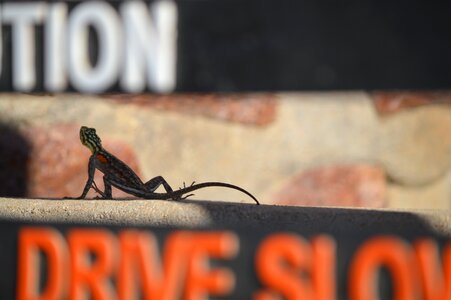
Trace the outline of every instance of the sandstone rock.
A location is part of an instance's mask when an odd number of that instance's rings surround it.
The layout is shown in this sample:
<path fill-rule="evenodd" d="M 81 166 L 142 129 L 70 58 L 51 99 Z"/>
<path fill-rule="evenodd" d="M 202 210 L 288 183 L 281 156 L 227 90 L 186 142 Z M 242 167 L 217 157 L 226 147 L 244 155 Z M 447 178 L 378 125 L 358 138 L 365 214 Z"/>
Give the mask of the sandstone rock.
<path fill-rule="evenodd" d="M 447 210 L 451 209 L 451 172 L 448 172 L 447 174 L 438 180 L 426 185 L 418 186 L 405 186 L 392 183 L 388 184 L 388 196 L 389 202 L 388 206 L 392 208 L 411 209 L 442 209 Z"/>
<path fill-rule="evenodd" d="M 286 185 L 281 188 L 273 197 L 275 204 L 310 206 L 337 206 L 360 207 L 370 207 L 374 208 L 385 207 L 387 198 L 385 176 L 383 171 L 380 167 L 361 164 L 355 165 L 336 165 L 324 166 L 304 171 L 291 178 Z"/>
<path fill-rule="evenodd" d="M 374 103 L 377 111 L 382 114 L 391 113 L 397 112 L 404 109 L 430 104 L 435 104 L 442 103 L 451 104 L 451 92 L 449 91 L 383 91 L 372 92 L 371 94 L 374 100 Z"/>
<path fill-rule="evenodd" d="M 151 109 L 134 104 L 114 100 L 93 96 L 83 96 L 67 94 L 56 95 L 56 99 L 44 97 L 34 98 L 30 96 L 18 98 L 11 96 L 6 102 L 0 94 L 0 117 L 5 116 L 14 121 L 48 128 L 60 123 L 86 124 L 97 128 L 102 137 L 110 137 L 133 146 L 139 159 L 143 179 L 147 180 L 157 175 L 164 176 L 175 189 L 184 182 L 223 181 L 240 185 L 256 195 L 264 203 L 277 183 L 292 175 L 297 170 L 302 170 L 314 165 L 345 161 L 374 161 L 375 145 L 379 121 L 371 100 L 365 92 L 329 93 L 293 93 L 279 94 L 275 97 L 277 117 L 265 126 L 244 126 L 240 123 L 222 122 L 215 118 L 207 118 L 197 113 L 180 113 L 159 109 Z M 211 188 L 196 192 L 196 199 L 249 202 L 248 198 L 233 190 Z M 78 137 L 74 137 L 75 146 L 87 151 L 78 141 Z M 186 96 L 174 95 L 180 99 Z"/>
<path fill-rule="evenodd" d="M 188 114 L 193 114 L 202 115 L 218 119 L 245 124 L 256 125 L 267 125 L 274 121 L 277 114 L 276 107 L 277 101 L 275 96 L 271 94 L 248 94 L 243 93 L 239 94 L 187 94 L 165 95 L 142 94 L 140 95 L 121 95 L 107 96 L 110 98 L 117 99 L 119 103 L 129 103 L 152 108 L 164 110 L 176 111 Z"/>
<path fill-rule="evenodd" d="M 97 96 L 86 96 L 63 94 L 53 97 L 35 97 L 27 95 L 0 95 L 0 120 L 20 126 L 38 126 L 44 132 L 50 128 L 59 127 L 61 123 L 87 124 L 96 128 L 105 140 L 112 138 L 132 146 L 139 160 L 141 173 L 145 180 L 157 175 L 163 175 L 175 189 L 184 182 L 216 180 L 239 184 L 254 194 L 264 203 L 271 203 L 273 191 L 284 181 L 297 171 L 317 166 L 361 162 L 369 162 L 382 166 L 386 176 L 392 180 L 394 186 L 415 190 L 416 185 L 431 185 L 450 169 L 451 107 L 446 105 L 429 105 L 403 110 L 393 114 L 377 115 L 373 101 L 366 92 L 314 93 L 288 93 L 276 95 L 277 117 L 264 127 L 244 126 L 240 123 L 222 122 L 215 118 L 207 118 L 201 113 L 194 110 L 188 113 L 191 104 L 195 106 L 195 102 L 184 101 L 187 113 L 174 113 L 178 102 L 162 100 L 142 105 L 163 105 L 152 110 L 131 102 L 107 99 Z M 74 126 L 72 137 L 49 149 L 63 147 L 71 142 L 69 149 L 71 159 L 78 156 L 85 155 L 76 172 L 60 181 L 69 182 L 72 176 L 80 176 L 81 185 L 71 189 L 71 195 L 78 196 L 86 179 L 86 160 L 89 151 L 78 142 L 78 126 Z M 234 191 L 212 188 L 196 192 L 196 199 L 240 201 L 248 203 L 249 199 Z M 10 145 L 8 157 L 14 157 L 16 150 L 24 148 Z M 15 162 L 26 160 L 29 155 L 25 154 Z M 34 172 L 42 172 L 37 164 L 33 167 Z M 187 95 L 174 95 L 179 100 Z M 43 180 L 32 187 L 36 190 Z M 175 107 L 165 108 L 170 103 Z M 10 182 L 22 182 L 15 179 Z M 50 195 L 45 191 L 42 195 Z M 70 193 L 65 191 L 62 196 Z"/>
<path fill-rule="evenodd" d="M 31 127 L 25 130 L 25 135 L 30 142 L 31 148 L 28 172 L 28 179 L 27 194 L 29 197 L 44 198 L 59 198 L 67 196 L 75 197 L 80 195 L 88 176 L 87 171 L 88 161 L 90 154 L 89 150 L 82 145 L 79 140 L 79 130 L 80 126 L 76 125 L 60 124 L 56 124 L 50 128 L 36 127 Z M 133 151 L 129 146 L 117 141 L 112 141 L 104 137 L 103 142 L 104 146 L 112 153 L 118 157 L 136 171 L 139 171 L 137 159 Z M 95 180 L 99 188 L 103 189 L 103 182 L 101 173 L 97 170 Z M 113 197 L 122 197 L 128 195 L 120 191 L 113 190 Z M 92 197 L 97 195 L 92 189 L 87 196 Z"/>
<path fill-rule="evenodd" d="M 384 167 L 388 176 L 393 180 L 399 184 L 406 185 L 420 185 L 429 183 L 437 179 L 445 173 L 449 168 L 451 164 L 451 108 L 443 106 L 427 106 L 412 110 L 407 110 L 381 119 L 379 141 L 377 144 L 378 159 Z"/>

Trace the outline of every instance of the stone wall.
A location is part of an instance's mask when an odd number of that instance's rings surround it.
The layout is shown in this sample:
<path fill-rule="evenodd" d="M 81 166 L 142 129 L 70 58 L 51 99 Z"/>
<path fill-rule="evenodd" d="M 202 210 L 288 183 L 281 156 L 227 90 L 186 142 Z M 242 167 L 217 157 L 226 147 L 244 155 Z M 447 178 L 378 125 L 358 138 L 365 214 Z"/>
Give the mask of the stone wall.
<path fill-rule="evenodd" d="M 96 128 L 107 149 L 131 166 L 145 180 L 157 175 L 163 175 L 174 188 L 193 181 L 224 181 L 240 185 L 255 194 L 263 203 L 296 205 L 451 209 L 451 105 L 451 92 L 410 93 L 313 92 L 306 93 L 199 95 L 184 94 L 167 96 L 129 95 L 82 96 L 74 94 L 53 95 L 0 94 L 0 196 L 51 198 L 79 195 L 87 177 L 87 162 L 90 152 L 80 144 L 78 136 L 79 126 L 84 125 Z M 234 191 L 212 188 L 199 191 L 194 198 L 227 201 L 249 202 L 246 197 Z M 124 193 L 113 191 L 114 196 L 125 197 Z M 100 186 L 102 181 L 98 173 L 97 182 Z"/>

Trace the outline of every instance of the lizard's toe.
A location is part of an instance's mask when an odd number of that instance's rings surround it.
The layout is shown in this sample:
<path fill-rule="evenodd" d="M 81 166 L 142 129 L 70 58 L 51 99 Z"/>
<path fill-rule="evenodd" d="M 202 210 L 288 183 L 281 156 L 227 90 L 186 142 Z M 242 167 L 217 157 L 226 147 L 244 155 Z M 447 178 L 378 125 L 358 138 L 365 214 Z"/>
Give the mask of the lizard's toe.
<path fill-rule="evenodd" d="M 183 200 L 184 200 L 190 197 L 196 195 L 193 193 L 191 194 L 189 194 L 180 198 Z"/>

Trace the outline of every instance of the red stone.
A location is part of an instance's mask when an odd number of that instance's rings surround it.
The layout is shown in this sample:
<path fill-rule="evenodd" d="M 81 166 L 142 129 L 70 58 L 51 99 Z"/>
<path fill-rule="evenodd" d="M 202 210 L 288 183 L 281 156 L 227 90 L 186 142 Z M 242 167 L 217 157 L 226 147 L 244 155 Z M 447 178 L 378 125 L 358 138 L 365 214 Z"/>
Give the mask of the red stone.
<path fill-rule="evenodd" d="M 265 93 L 255 94 L 239 93 L 241 94 L 186 94 L 164 95 L 145 94 L 137 95 L 110 95 L 106 97 L 115 99 L 120 103 L 129 103 L 162 110 L 177 111 L 182 113 L 200 115 L 206 116 L 217 119 L 245 124 L 263 126 L 269 124 L 275 120 L 277 112 L 277 100 L 275 95 Z"/>
<path fill-rule="evenodd" d="M 337 165 L 320 167 L 308 170 L 296 175 L 283 187 L 273 196 L 273 203 L 287 205 L 314 206 L 336 206 L 359 207 L 369 207 L 374 208 L 385 207 L 387 203 L 387 196 L 385 175 L 382 169 L 378 167 L 369 165 L 357 164 L 359 165 Z"/>
<path fill-rule="evenodd" d="M 61 124 L 51 125 L 51 128 L 31 127 L 23 132 L 30 142 L 31 149 L 28 172 L 27 196 L 39 198 L 61 198 L 66 196 L 75 197 L 80 195 L 88 177 L 87 171 L 89 158 L 91 153 L 87 148 L 80 143 L 79 136 L 79 130 L 80 126 L 76 125 Z M 139 174 L 138 162 L 135 154 L 132 148 L 121 142 L 111 140 L 106 137 L 101 136 L 104 147 L 110 152 L 119 158 L 123 161 Z M 99 188 L 103 189 L 103 184 L 102 173 L 96 171 L 95 181 Z M 128 197 L 128 195 L 113 188 L 113 197 Z M 88 197 L 95 197 L 97 194 L 92 190 L 88 193 Z"/>
<path fill-rule="evenodd" d="M 451 104 L 451 91 L 394 91 L 384 92 L 380 91 L 371 93 L 371 95 L 374 100 L 375 107 L 377 111 L 381 114 L 394 113 L 405 109 L 431 104 L 437 104 L 442 103 L 447 104 Z"/>

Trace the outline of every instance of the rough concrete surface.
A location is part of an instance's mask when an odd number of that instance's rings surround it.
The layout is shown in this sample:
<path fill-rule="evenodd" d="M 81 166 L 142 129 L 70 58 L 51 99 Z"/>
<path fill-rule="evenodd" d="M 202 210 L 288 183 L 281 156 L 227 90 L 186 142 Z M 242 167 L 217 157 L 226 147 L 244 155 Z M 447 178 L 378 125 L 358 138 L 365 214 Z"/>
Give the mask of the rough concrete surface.
<path fill-rule="evenodd" d="M 254 228 L 261 230 L 293 230 L 309 232 L 327 232 L 340 234 L 366 232 L 410 232 L 416 234 L 438 233 L 451 238 L 451 210 L 432 210 L 410 211 L 375 209 L 365 209 L 301 207 L 266 205 L 202 201 L 198 200 L 186 200 L 178 202 L 170 201 L 144 200 L 55 200 L 0 198 L 0 220 L 16 221 L 23 222 L 84 224 L 93 225 L 98 224 L 128 226 L 141 225 L 163 227 L 181 227 L 198 228 L 221 227 Z"/>

